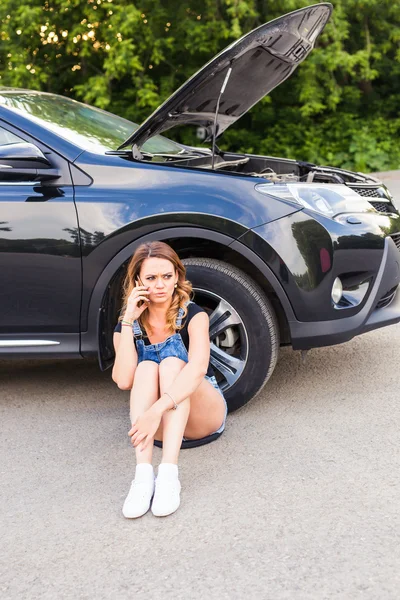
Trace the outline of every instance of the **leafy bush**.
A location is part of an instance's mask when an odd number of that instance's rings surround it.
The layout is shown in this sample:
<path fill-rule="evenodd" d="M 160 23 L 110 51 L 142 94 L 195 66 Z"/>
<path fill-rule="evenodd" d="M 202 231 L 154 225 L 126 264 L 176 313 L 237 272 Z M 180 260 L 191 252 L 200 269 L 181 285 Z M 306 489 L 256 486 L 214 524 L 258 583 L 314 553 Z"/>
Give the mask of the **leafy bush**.
<path fill-rule="evenodd" d="M 3 0 L 0 4 L 1 39 L 0 52 L 0 81 L 2 85 L 44 90 L 76 98 L 140 122 L 190 76 L 214 55 L 236 38 L 264 22 L 308 4 L 302 0 L 239 0 L 193 0 L 183 3 L 178 0 L 144 0 L 136 4 L 125 0 L 28 0 L 18 5 L 12 0 Z M 400 86 L 400 13 L 398 3 L 385 0 L 335 0 L 333 16 L 320 38 L 314 51 L 291 78 L 256 106 L 221 138 L 222 148 L 283 156 L 364 171 L 400 168 L 399 130 Z M 190 143 L 198 143 L 193 130 L 171 131 L 169 137 Z"/>

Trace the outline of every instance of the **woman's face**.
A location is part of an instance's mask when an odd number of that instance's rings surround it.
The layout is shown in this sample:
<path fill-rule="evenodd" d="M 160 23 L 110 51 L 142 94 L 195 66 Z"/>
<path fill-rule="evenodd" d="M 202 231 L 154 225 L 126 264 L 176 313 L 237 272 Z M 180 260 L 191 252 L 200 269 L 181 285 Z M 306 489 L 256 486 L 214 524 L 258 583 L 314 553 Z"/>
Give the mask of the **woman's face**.
<path fill-rule="evenodd" d="M 162 304 L 170 300 L 173 295 L 178 278 L 178 274 L 175 270 L 173 263 L 166 259 L 154 257 L 151 257 L 144 260 L 140 272 L 140 278 L 143 285 L 148 288 L 150 302 Z"/>

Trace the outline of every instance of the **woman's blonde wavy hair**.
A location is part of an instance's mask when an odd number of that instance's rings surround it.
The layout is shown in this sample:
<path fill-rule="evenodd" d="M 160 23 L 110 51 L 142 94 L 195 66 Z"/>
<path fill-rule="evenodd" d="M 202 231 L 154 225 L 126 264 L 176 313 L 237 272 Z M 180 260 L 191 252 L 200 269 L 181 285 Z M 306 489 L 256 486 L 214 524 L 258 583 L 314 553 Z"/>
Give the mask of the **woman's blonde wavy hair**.
<path fill-rule="evenodd" d="M 143 243 L 137 248 L 130 261 L 127 268 L 127 272 L 123 284 L 123 305 L 119 320 L 121 320 L 126 309 L 128 299 L 134 287 L 139 276 L 142 265 L 145 259 L 152 257 L 161 258 L 170 261 L 173 265 L 175 270 L 178 274 L 177 286 L 174 291 L 171 304 L 167 312 L 167 325 L 169 333 L 173 333 L 177 330 L 181 329 L 183 325 L 177 327 L 176 324 L 179 308 L 184 310 L 183 319 L 187 314 L 187 307 L 184 305 L 191 299 L 192 293 L 192 285 L 186 278 L 186 270 L 179 257 L 175 251 L 167 243 L 156 241 Z M 152 330 L 148 320 L 148 312 L 146 309 L 139 318 L 140 326 L 151 335 Z"/>

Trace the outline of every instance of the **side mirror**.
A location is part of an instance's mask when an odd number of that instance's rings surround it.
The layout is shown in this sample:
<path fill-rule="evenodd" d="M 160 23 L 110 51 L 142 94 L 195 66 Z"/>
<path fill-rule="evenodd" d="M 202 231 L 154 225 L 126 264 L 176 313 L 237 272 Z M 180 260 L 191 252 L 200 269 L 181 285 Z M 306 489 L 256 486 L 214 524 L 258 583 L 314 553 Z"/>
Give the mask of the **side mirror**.
<path fill-rule="evenodd" d="M 39 148 L 33 144 L 24 142 L 6 144 L 0 146 L 0 181 L 11 181 L 15 182 L 22 181 L 44 181 L 58 178 L 61 176 L 57 169 L 53 169 L 50 162 Z"/>
<path fill-rule="evenodd" d="M 16 143 L 12 143 L 3 145 L 0 146 L 0 161 L 30 161 L 39 162 L 50 167 L 51 164 L 39 148 L 33 144 L 24 142 L 20 142 Z"/>

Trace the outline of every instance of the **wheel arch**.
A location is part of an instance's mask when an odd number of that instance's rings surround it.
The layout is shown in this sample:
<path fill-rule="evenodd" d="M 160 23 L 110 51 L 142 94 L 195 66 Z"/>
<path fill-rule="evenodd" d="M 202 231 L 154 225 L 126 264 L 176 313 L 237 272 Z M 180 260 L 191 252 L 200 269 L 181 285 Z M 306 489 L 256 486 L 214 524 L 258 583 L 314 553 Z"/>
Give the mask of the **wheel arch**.
<path fill-rule="evenodd" d="M 88 313 L 88 330 L 82 333 L 81 353 L 86 356 L 98 354 L 100 366 L 102 370 L 110 366 L 113 358 L 112 337 L 109 330 L 109 321 L 113 319 L 120 307 L 120 297 L 116 297 L 125 272 L 124 266 L 141 243 L 152 241 L 164 241 L 172 246 L 181 258 L 198 257 L 218 258 L 244 271 L 256 281 L 270 299 L 278 319 L 282 344 L 290 344 L 290 331 L 288 323 L 294 316 L 290 303 L 278 280 L 270 268 L 248 247 L 226 235 L 210 230 L 193 227 L 174 227 L 155 231 L 134 240 L 119 251 L 106 266 L 98 279 L 91 295 Z"/>

